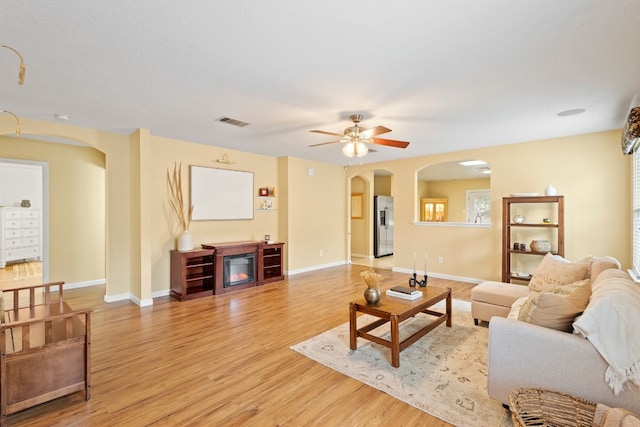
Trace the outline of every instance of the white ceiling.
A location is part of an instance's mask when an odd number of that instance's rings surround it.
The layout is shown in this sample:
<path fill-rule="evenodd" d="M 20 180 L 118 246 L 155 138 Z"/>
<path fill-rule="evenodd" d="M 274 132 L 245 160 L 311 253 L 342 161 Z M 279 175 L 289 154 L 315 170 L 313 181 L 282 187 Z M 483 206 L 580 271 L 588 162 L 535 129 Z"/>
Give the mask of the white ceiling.
<path fill-rule="evenodd" d="M 394 131 L 380 136 L 412 142 L 406 150 L 376 146 L 377 151 L 363 158 L 364 163 L 621 128 L 634 95 L 640 93 L 640 17 L 638 0 L 402 0 L 274 0 L 270 1 L 244 0 L 128 0 L 96 1 L 4 0 L 0 2 L 0 43 L 12 46 L 23 54 L 27 68 L 24 86 L 17 85 L 18 59 L 10 50 L 0 48 L 0 107 L 25 117 L 55 122 L 54 113 L 68 114 L 70 125 L 127 133 L 136 128 L 149 128 L 154 135 L 275 156 L 292 156 L 339 164 L 349 164 L 337 143 L 309 149 L 310 145 L 327 141 L 333 137 L 308 132 L 312 129 L 342 132 L 351 113 L 364 113 L 363 127 L 383 125 Z M 222 115 L 251 123 L 243 129 L 214 121 Z M 558 117 L 556 113 L 573 108 L 587 109 L 582 115 Z M 0 113 L 0 124 L 4 129 L 10 116 Z"/>

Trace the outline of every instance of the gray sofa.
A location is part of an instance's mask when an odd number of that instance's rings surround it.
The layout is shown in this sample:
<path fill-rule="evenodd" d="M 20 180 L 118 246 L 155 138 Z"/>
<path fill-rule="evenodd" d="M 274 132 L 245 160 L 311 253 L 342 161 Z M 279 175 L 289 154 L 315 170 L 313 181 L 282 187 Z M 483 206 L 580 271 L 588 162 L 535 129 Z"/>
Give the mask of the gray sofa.
<path fill-rule="evenodd" d="M 605 380 L 605 373 L 609 367 L 608 363 L 591 341 L 578 334 L 560 331 L 510 318 L 496 316 L 491 317 L 489 326 L 488 363 L 488 391 L 490 397 L 499 401 L 506 405 L 511 391 L 520 387 L 532 387 L 554 390 L 613 407 L 621 407 L 640 415 L 640 387 L 627 380 L 617 397 Z M 604 299 L 611 299 L 611 292 L 627 293 L 624 298 L 624 304 L 631 307 L 632 316 L 640 315 L 640 287 L 634 283 L 626 272 L 618 269 L 601 271 L 590 283 L 592 293 L 583 315 L 587 319 L 602 307 L 594 308 L 598 302 Z M 615 315 L 609 318 L 613 324 L 624 325 Z M 611 336 L 605 331 L 598 331 L 602 336 Z M 640 325 L 633 325 L 629 329 L 640 328 Z M 633 340 L 629 347 L 639 344 Z M 612 332 L 621 332 L 619 326 Z M 574 328 L 579 322 L 573 322 Z"/>

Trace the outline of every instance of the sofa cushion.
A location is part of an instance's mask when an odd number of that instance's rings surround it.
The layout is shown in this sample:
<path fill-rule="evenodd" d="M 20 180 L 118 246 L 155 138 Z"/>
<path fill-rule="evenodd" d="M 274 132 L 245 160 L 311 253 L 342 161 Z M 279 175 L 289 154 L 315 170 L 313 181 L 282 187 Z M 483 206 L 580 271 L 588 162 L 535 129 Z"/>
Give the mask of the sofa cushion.
<path fill-rule="evenodd" d="M 471 301 L 483 302 L 504 307 L 511 307 L 514 301 L 520 297 L 529 295 L 529 290 L 526 286 L 515 284 L 491 281 L 485 281 L 473 287 L 471 291 Z"/>
<path fill-rule="evenodd" d="M 534 293 L 523 302 L 518 314 L 518 320 L 561 331 L 571 332 L 574 319 L 583 312 L 587 305 L 591 294 L 590 279 L 585 279 L 570 284 L 556 287 L 551 290 L 545 291 L 538 293 Z"/>
<path fill-rule="evenodd" d="M 572 263 L 559 256 L 547 253 L 544 257 L 532 276 L 529 285 L 530 290 L 540 292 L 550 290 L 558 286 L 565 285 L 588 278 L 590 270 L 590 264 L 584 263 Z"/>

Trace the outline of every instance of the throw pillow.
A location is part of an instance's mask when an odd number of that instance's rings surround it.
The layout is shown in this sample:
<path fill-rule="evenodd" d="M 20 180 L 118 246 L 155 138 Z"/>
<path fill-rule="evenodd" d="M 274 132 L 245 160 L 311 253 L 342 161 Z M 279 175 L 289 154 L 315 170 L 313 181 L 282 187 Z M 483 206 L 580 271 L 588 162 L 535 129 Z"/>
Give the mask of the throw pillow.
<path fill-rule="evenodd" d="M 508 315 L 507 314 L 507 318 L 511 319 L 518 320 L 518 317 L 523 304 L 526 302 L 529 297 L 530 296 L 526 296 L 519 298 L 512 304 L 511 309 Z"/>
<path fill-rule="evenodd" d="M 589 270 L 590 265 L 586 263 L 572 263 L 559 256 L 547 253 L 544 257 L 532 276 L 529 285 L 530 290 L 539 292 L 549 290 L 559 286 L 566 285 L 589 277 Z"/>
<path fill-rule="evenodd" d="M 590 283 L 589 279 L 585 279 L 566 285 L 557 287 L 551 290 L 542 292 L 529 296 L 522 306 L 518 316 L 518 320 L 561 331 L 567 332 L 571 332 L 573 329 L 572 325 L 576 316 L 582 313 L 588 304 L 591 293 Z"/>
<path fill-rule="evenodd" d="M 621 265 L 619 261 L 612 257 L 608 256 L 598 257 L 593 256 L 589 256 L 579 260 L 575 263 L 584 263 L 589 265 L 589 276 L 592 284 L 601 272 L 607 269 L 620 269 Z"/>

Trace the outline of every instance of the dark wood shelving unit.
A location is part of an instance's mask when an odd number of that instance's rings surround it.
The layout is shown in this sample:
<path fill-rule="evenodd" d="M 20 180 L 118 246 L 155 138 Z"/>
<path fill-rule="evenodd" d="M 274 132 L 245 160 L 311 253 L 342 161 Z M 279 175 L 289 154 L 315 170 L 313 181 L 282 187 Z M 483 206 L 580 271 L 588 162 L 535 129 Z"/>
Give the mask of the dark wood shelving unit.
<path fill-rule="evenodd" d="M 182 301 L 200 297 L 213 295 L 214 291 L 214 251 L 210 249 L 202 249 L 183 252 L 175 250 L 171 250 L 171 296 Z"/>
<path fill-rule="evenodd" d="M 537 229 L 550 231 L 548 235 L 555 235 L 551 231 L 556 229 L 555 239 L 549 239 L 550 243 L 555 243 L 556 250 L 551 251 L 552 254 L 559 255 L 564 257 L 564 196 L 528 196 L 524 197 L 503 197 L 502 222 L 502 282 L 509 283 L 513 280 L 526 282 L 531 279 L 531 275 L 525 276 L 514 275 L 512 271 L 512 257 L 519 256 L 537 256 L 541 257 L 545 256 L 548 252 L 516 249 L 512 248 L 513 236 L 513 231 L 520 229 Z M 544 204 L 555 205 L 555 222 L 549 223 L 532 223 L 534 222 L 517 223 L 513 222 L 513 206 L 524 204 Z"/>
<path fill-rule="evenodd" d="M 282 258 L 283 243 L 261 243 L 259 251 L 260 255 L 258 259 L 259 261 L 259 281 L 262 283 L 267 283 L 284 280 Z"/>

